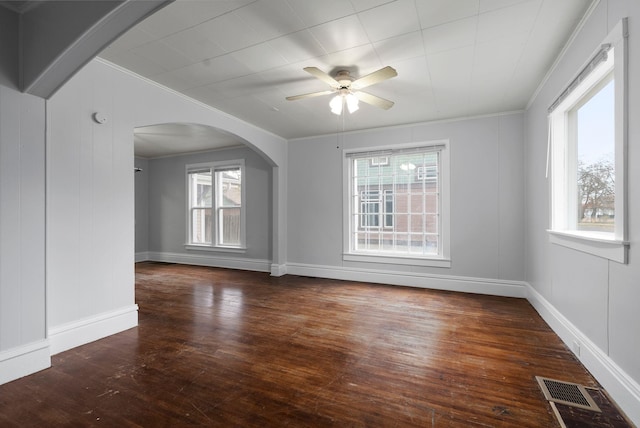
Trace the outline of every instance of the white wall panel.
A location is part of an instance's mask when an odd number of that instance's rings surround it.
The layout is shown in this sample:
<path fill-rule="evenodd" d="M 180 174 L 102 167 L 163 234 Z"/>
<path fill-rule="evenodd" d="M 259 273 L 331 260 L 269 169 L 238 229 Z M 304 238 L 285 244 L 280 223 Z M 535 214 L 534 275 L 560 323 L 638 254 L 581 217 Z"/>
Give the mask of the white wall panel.
<path fill-rule="evenodd" d="M 342 144 L 334 137 L 319 137 L 290 143 L 288 187 L 289 193 L 288 221 L 289 237 L 288 243 L 289 253 L 287 262 L 306 263 L 338 266 L 342 265 Z M 353 136 L 351 145 L 358 145 L 357 137 Z"/>
<path fill-rule="evenodd" d="M 524 175 L 523 171 L 524 159 L 523 154 L 524 144 L 514 144 L 513 141 L 523 141 L 524 131 L 524 117 L 520 115 L 509 120 L 500 119 L 497 154 L 499 158 L 498 165 L 498 204 L 499 218 L 498 223 L 500 228 L 498 246 L 499 258 L 499 277 L 506 279 L 523 279 L 525 271 L 524 243 L 524 223 L 525 219 L 524 200 Z"/>
<path fill-rule="evenodd" d="M 115 110 L 128 111 L 127 100 L 114 98 L 114 83 L 107 71 L 92 64 L 71 80 L 48 103 L 50 130 L 48 149 L 48 253 L 49 323 L 51 328 L 119 309 L 133 304 L 133 170 L 132 124 L 130 118 L 126 127 L 119 127 L 113 120 Z M 94 112 L 106 114 L 108 122 L 100 125 L 91 119 Z"/>
<path fill-rule="evenodd" d="M 21 318 L 20 310 L 21 264 L 21 252 L 15 250 L 21 248 L 20 235 L 20 216 L 21 212 L 20 201 L 20 177 L 21 173 L 20 156 L 20 132 L 19 125 L 21 118 L 20 97 L 16 92 L 0 87 L 0 121 L 0 187 L 0 261 L 0 304 L 2 309 L 0 313 L 0 350 L 6 350 L 22 343 L 20 329 L 13 328 Z"/>
<path fill-rule="evenodd" d="M 607 352 L 607 324 L 608 312 L 607 301 L 608 261 L 604 259 L 556 245 L 550 245 L 550 268 L 552 281 L 552 293 L 551 300 L 556 308 L 599 347 Z"/>
<path fill-rule="evenodd" d="M 45 243 L 44 236 L 45 214 L 45 187 L 44 166 L 45 144 L 45 116 L 44 101 L 0 85 L 0 383 L 9 381 L 46 367 L 50 364 L 46 339 L 45 310 Z"/>
<path fill-rule="evenodd" d="M 605 386 L 636 424 L 640 422 L 640 345 L 638 337 L 640 290 L 640 261 L 637 257 L 640 240 L 640 162 L 640 123 L 634 119 L 640 116 L 640 59 L 635 48 L 640 42 L 640 3 L 634 0 L 602 0 L 597 5 L 542 87 L 526 113 L 526 201 L 527 229 L 526 240 L 527 280 L 549 307 L 558 312 L 568 330 L 577 330 L 576 336 L 588 341 L 588 352 L 583 351 L 580 357 L 591 371 L 597 374 L 601 383 Z M 623 17 L 628 17 L 629 29 L 629 79 L 628 88 L 629 106 L 628 175 L 629 263 L 624 265 L 551 244 L 548 239 L 549 187 L 544 175 L 546 156 L 547 132 L 546 108 L 582 66 L 608 33 Z"/>

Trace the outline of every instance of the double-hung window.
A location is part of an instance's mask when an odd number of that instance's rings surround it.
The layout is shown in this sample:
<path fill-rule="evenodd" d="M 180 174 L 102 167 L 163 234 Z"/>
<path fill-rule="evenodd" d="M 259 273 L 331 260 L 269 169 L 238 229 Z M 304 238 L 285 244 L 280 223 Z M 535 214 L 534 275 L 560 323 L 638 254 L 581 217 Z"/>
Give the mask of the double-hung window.
<path fill-rule="evenodd" d="M 626 240 L 626 185 L 625 162 L 627 128 L 626 21 L 622 21 L 607 37 L 581 70 L 549 108 L 549 131 L 548 166 L 550 175 L 551 215 L 550 242 L 621 262 L 626 262 L 628 244 Z"/>
<path fill-rule="evenodd" d="M 345 151 L 345 215 L 344 260 L 355 261 L 406 264 L 446 267 L 450 266 L 449 251 L 449 161 L 447 140 L 403 146 L 395 146 L 358 151 Z"/>
<path fill-rule="evenodd" d="M 228 162 L 220 162 L 192 165 L 187 165 L 188 221 L 188 234 L 187 245 L 202 249 L 208 247 L 218 249 L 243 249 L 245 244 L 244 184 L 243 186 L 244 160 L 235 160 Z"/>

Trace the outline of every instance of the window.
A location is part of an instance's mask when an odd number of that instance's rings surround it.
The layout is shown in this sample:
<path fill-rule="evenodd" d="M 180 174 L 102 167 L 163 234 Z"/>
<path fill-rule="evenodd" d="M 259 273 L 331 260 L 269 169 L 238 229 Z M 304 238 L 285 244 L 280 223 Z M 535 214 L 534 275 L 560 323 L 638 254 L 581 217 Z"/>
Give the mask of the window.
<path fill-rule="evenodd" d="M 360 222 L 360 228 L 364 229 L 369 228 L 379 228 L 381 223 L 380 218 L 381 212 L 380 208 L 381 204 L 380 195 L 380 191 L 362 191 L 360 195 L 360 211 L 361 215 L 359 216 Z"/>
<path fill-rule="evenodd" d="M 437 180 L 437 166 L 422 166 L 417 168 L 417 180 Z"/>
<path fill-rule="evenodd" d="M 626 146 L 626 50 L 625 35 L 626 21 L 622 21 L 611 33 L 586 65 L 549 108 L 549 145 L 551 185 L 551 242 L 566 246 L 621 262 L 626 262 L 627 249 L 625 219 L 625 196 L 626 178 L 624 169 Z"/>
<path fill-rule="evenodd" d="M 204 247 L 240 249 L 244 247 L 244 203 L 243 180 L 244 161 L 238 160 L 230 162 L 192 165 L 187 165 L 188 201 L 188 245 L 195 246 L 200 249 Z"/>
<path fill-rule="evenodd" d="M 370 159 L 371 165 L 372 166 L 381 166 L 388 165 L 389 162 L 388 157 L 384 156 L 386 157 L 373 157 Z"/>
<path fill-rule="evenodd" d="M 450 267 L 448 244 L 449 231 L 448 160 L 447 141 L 440 141 L 409 146 L 398 146 L 383 150 L 352 152 L 345 152 L 345 244 L 345 260 L 414 264 L 418 263 L 428 266 Z"/>
<path fill-rule="evenodd" d="M 382 226 L 386 228 L 393 228 L 393 215 L 394 199 L 392 190 L 384 190 L 383 199 L 379 190 L 374 191 L 362 191 L 360 195 L 360 215 L 360 228 L 380 228 Z"/>

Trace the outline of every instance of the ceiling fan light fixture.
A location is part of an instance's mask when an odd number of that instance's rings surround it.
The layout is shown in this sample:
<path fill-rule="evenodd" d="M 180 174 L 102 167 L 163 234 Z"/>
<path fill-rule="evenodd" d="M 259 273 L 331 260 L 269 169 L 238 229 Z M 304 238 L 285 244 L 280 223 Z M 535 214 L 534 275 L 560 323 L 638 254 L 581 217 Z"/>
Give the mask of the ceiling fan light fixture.
<path fill-rule="evenodd" d="M 347 106 L 349 113 L 353 113 L 359 109 L 359 100 L 354 94 L 350 93 L 345 96 Z"/>
<path fill-rule="evenodd" d="M 332 113 L 338 115 L 342 114 L 343 104 L 343 99 L 342 95 L 336 95 L 336 96 L 332 98 L 329 104 Z"/>

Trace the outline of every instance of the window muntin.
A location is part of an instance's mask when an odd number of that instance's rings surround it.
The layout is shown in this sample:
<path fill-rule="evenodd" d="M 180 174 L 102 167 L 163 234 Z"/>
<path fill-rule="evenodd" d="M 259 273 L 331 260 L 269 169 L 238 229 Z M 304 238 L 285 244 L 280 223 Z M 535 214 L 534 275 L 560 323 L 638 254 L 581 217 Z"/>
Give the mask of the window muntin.
<path fill-rule="evenodd" d="M 627 106 L 627 22 L 624 18 L 608 35 L 587 65 L 581 70 L 549 108 L 549 135 L 548 170 L 550 174 L 551 216 L 550 239 L 553 243 L 626 264 L 628 253 L 626 206 L 626 160 L 628 111 Z M 599 147 L 596 152 L 591 147 Z M 594 142 L 588 141 L 595 136 Z"/>
<path fill-rule="evenodd" d="M 189 219 L 187 245 L 194 245 L 216 247 L 243 248 L 244 244 L 244 220 L 243 161 L 235 161 L 231 163 L 217 163 L 193 165 L 187 166 L 188 200 Z"/>
<path fill-rule="evenodd" d="M 350 153 L 346 154 L 347 169 L 349 209 L 347 217 L 349 235 L 345 242 L 345 253 L 352 255 L 368 255 L 401 258 L 444 259 L 448 257 L 448 247 L 445 241 L 448 236 L 448 228 L 443 227 L 442 214 L 442 202 L 443 178 L 442 171 L 443 155 L 446 151 L 446 144 L 429 146 L 400 148 L 384 152 L 389 163 L 382 165 L 371 160 L 381 156 L 377 152 Z"/>

